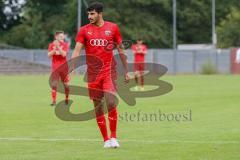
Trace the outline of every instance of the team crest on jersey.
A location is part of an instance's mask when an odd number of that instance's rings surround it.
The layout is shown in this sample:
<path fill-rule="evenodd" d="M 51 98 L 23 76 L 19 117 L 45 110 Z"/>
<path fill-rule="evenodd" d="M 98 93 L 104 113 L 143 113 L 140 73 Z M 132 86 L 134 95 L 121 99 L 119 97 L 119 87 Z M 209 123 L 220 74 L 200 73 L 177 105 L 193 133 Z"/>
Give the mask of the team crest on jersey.
<path fill-rule="evenodd" d="M 111 31 L 107 30 L 106 32 L 105 30 L 105 34 L 106 36 L 110 36 L 111 35 Z"/>

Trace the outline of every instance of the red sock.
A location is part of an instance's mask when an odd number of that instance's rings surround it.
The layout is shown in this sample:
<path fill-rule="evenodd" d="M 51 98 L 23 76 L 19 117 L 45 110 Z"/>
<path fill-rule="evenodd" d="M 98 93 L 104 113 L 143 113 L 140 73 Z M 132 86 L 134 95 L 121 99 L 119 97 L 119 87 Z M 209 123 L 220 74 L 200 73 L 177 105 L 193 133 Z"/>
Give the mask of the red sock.
<path fill-rule="evenodd" d="M 138 83 L 138 78 L 135 74 L 135 81 L 137 85 Z"/>
<path fill-rule="evenodd" d="M 52 102 L 56 102 L 56 96 L 57 94 L 56 89 L 58 88 L 54 87 L 53 87 L 51 92 L 52 96 Z"/>
<path fill-rule="evenodd" d="M 68 100 L 69 96 L 69 88 L 67 87 L 65 87 L 65 99 Z"/>
<path fill-rule="evenodd" d="M 104 141 L 107 141 L 109 139 L 107 131 L 106 123 L 105 116 L 103 115 L 99 116 L 96 118 L 96 119 L 98 126 L 102 135 Z"/>
<path fill-rule="evenodd" d="M 141 76 L 141 85 L 143 88 L 144 84 L 144 78 L 145 77 Z"/>
<path fill-rule="evenodd" d="M 117 109 L 115 106 L 114 109 L 110 110 L 108 114 L 109 123 L 110 127 L 111 135 L 110 137 L 112 138 L 116 138 L 117 136 L 116 137 L 117 122 L 118 117 L 117 113 Z"/>

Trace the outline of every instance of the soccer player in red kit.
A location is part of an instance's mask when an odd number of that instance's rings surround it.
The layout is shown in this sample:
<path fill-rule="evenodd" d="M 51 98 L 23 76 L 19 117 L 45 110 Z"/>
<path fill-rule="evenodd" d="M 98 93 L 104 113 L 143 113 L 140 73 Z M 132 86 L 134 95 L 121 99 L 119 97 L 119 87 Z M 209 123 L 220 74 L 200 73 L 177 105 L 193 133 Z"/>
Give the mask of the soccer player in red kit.
<path fill-rule="evenodd" d="M 136 85 L 135 90 L 138 90 L 138 86 L 140 86 L 140 90 L 143 91 L 144 91 L 144 76 L 143 78 L 144 70 L 144 66 L 145 56 L 147 52 L 147 46 L 143 44 L 143 43 L 142 39 L 138 39 L 136 44 L 132 45 L 132 51 L 134 55 L 134 67 L 135 75 L 135 79 L 137 86 Z M 140 78 L 140 83 L 139 81 Z"/>
<path fill-rule="evenodd" d="M 55 34 L 55 40 L 51 43 L 49 44 L 48 51 L 48 55 L 50 59 L 51 57 L 52 63 L 52 75 L 51 79 L 52 95 L 52 104 L 50 105 L 55 106 L 56 104 L 56 99 L 57 91 L 56 93 L 58 81 L 60 80 L 63 82 L 65 89 L 65 104 L 68 104 L 69 90 L 68 84 L 69 80 L 68 71 L 68 67 L 66 66 L 60 68 L 62 69 L 59 69 L 60 66 L 67 62 L 67 54 L 69 51 L 69 45 L 68 43 L 64 41 L 65 36 L 63 31 L 57 31 Z"/>
<path fill-rule="evenodd" d="M 96 120 L 102 136 L 104 141 L 104 148 L 116 148 L 120 146 L 117 140 L 117 119 L 118 119 L 115 96 L 116 90 L 115 80 L 117 79 L 116 72 L 116 63 L 113 56 L 113 49 L 111 50 L 107 49 L 109 44 L 116 44 L 121 60 L 125 70 L 125 80 L 128 81 L 129 80 L 127 63 L 126 58 L 124 51 L 122 47 L 122 38 L 118 26 L 114 23 L 103 20 L 103 4 L 98 2 L 94 2 L 87 8 L 88 18 L 90 23 L 80 28 L 75 40 L 76 40 L 76 45 L 71 59 L 78 57 L 83 47 L 85 46 L 86 53 L 88 84 L 89 95 L 94 104 L 95 110 Z M 110 137 L 108 134 L 104 113 L 102 100 L 105 98 L 107 104 L 108 112 L 109 127 L 111 132 Z M 100 60 L 101 64 L 96 61 L 96 59 Z M 97 58 L 93 58 L 93 56 Z"/>

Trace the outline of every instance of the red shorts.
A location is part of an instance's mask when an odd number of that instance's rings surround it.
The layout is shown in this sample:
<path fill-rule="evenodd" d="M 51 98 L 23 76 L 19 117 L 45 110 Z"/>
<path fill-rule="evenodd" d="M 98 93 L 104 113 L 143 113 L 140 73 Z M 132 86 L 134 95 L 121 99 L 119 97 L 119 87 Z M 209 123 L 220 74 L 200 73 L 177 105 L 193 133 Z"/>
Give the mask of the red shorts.
<path fill-rule="evenodd" d="M 56 71 L 52 72 L 52 76 L 51 74 L 52 81 L 59 81 L 59 78 L 62 82 L 67 83 L 70 81 L 70 76 L 68 74 L 68 70 L 64 70 L 62 71 Z"/>
<path fill-rule="evenodd" d="M 89 82 L 88 83 L 88 87 L 89 95 L 90 99 L 94 100 L 95 99 L 102 99 L 104 95 L 104 91 L 105 92 L 111 93 L 115 95 L 117 89 L 116 84 L 116 76 L 111 76 L 111 74 L 106 74 L 108 75 L 101 75 L 97 77 L 96 76 L 96 80 Z M 91 77 L 92 76 L 88 75 L 88 79 L 91 79 Z"/>
<path fill-rule="evenodd" d="M 144 63 L 143 62 L 139 63 L 137 61 L 134 65 L 134 70 L 135 72 L 138 71 L 142 71 L 140 72 L 144 71 Z"/>

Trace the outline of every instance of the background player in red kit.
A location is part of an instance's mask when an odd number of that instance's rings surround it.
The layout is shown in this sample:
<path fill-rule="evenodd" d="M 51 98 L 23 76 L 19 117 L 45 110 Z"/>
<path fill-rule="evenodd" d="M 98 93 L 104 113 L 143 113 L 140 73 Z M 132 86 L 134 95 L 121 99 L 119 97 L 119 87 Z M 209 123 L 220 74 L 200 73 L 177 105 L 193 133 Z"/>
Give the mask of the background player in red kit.
<path fill-rule="evenodd" d="M 63 31 L 57 31 L 55 34 L 55 40 L 51 43 L 49 44 L 48 51 L 48 55 L 50 59 L 51 57 L 52 63 L 52 78 L 51 82 L 52 90 L 52 106 L 56 105 L 56 99 L 57 91 L 56 93 L 58 81 L 60 80 L 63 82 L 65 89 L 65 103 L 68 104 L 69 89 L 68 85 L 69 79 L 68 72 L 68 68 L 67 66 L 61 67 L 61 69 L 58 68 L 63 64 L 67 62 L 67 54 L 69 51 L 69 45 L 66 41 L 65 43 L 64 40 L 65 36 Z"/>
<path fill-rule="evenodd" d="M 116 63 L 113 56 L 113 50 L 106 49 L 109 44 L 116 44 L 119 54 L 125 70 L 126 71 L 125 78 L 128 82 L 129 78 L 128 75 L 128 71 L 125 53 L 121 46 L 122 42 L 122 38 L 117 25 L 113 23 L 103 20 L 103 4 L 98 2 L 94 2 L 87 9 L 89 24 L 81 27 L 76 37 L 76 45 L 73 53 L 72 58 L 75 58 L 79 56 L 82 49 L 85 45 L 86 54 L 87 66 L 88 85 L 89 95 L 93 101 L 95 109 L 96 119 L 98 125 L 104 141 L 104 148 L 115 148 L 119 147 L 119 144 L 116 138 L 117 138 L 116 132 L 117 128 L 117 113 L 115 97 L 116 89 L 115 80 L 117 79 L 116 74 Z M 106 122 L 103 109 L 103 98 L 105 98 L 107 104 L 108 112 L 109 126 L 111 133 L 109 138 L 107 129 Z"/>
<path fill-rule="evenodd" d="M 143 44 L 143 43 L 142 39 L 138 39 L 136 44 L 132 45 L 132 51 L 134 55 L 134 67 L 135 75 L 135 79 L 137 86 L 135 88 L 135 90 L 138 90 L 139 88 L 138 86 L 140 86 L 140 89 L 142 92 L 144 89 L 144 68 L 145 56 L 147 52 L 147 46 Z"/>

